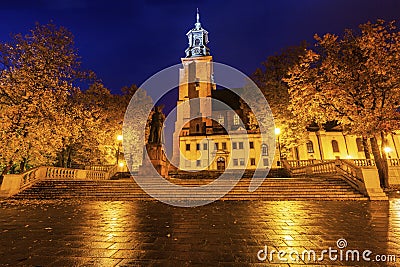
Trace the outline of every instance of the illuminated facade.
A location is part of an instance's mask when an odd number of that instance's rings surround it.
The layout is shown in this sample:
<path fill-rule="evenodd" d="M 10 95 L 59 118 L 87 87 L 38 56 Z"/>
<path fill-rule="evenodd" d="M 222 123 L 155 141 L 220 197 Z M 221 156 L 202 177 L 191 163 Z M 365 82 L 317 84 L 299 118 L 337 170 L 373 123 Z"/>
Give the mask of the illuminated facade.
<path fill-rule="evenodd" d="M 197 20 L 194 28 L 187 33 L 189 45 L 185 52 L 187 57 L 182 59 L 183 66 L 179 74 L 180 81 L 177 108 L 177 120 L 175 124 L 173 151 L 173 162 L 178 164 L 181 170 L 223 170 L 227 168 L 238 169 L 254 169 L 258 167 L 268 167 L 272 163 L 268 161 L 268 148 L 266 144 L 261 144 L 260 132 L 256 130 L 250 131 L 246 126 L 247 115 L 239 96 L 227 89 L 217 89 L 213 79 L 213 70 L 212 57 L 207 46 L 208 40 L 208 32 L 202 28 L 197 12 Z M 196 102 L 188 101 L 193 99 L 200 99 Z M 210 100 L 215 98 L 219 103 Z"/>
<path fill-rule="evenodd" d="M 194 28 L 187 33 L 189 46 L 185 51 L 186 57 L 182 59 L 182 68 L 179 73 L 179 95 L 177 105 L 177 119 L 175 125 L 172 162 L 183 170 L 223 170 L 227 168 L 232 169 L 249 169 L 279 167 L 279 151 L 278 144 L 273 161 L 269 155 L 269 151 L 274 151 L 261 141 L 260 133 L 256 130 L 250 130 L 248 126 L 248 117 L 250 112 L 244 105 L 239 96 L 227 89 L 217 89 L 213 77 L 213 60 L 208 47 L 208 32 L 202 27 L 197 13 L 197 20 Z M 288 160 L 304 160 L 351 159 L 365 159 L 365 155 L 362 138 L 351 135 L 345 135 L 336 125 L 322 129 L 309 127 L 308 132 L 308 139 L 298 146 L 292 149 L 287 157 Z M 385 151 L 388 158 L 399 158 L 400 150 L 400 130 L 388 136 L 388 143 Z M 215 103 L 211 99 L 222 101 L 226 106 Z M 190 102 L 190 100 L 201 98 L 199 102 Z M 213 116 L 213 120 L 206 118 Z"/>
<path fill-rule="evenodd" d="M 301 160 L 321 159 L 325 160 L 330 159 L 365 159 L 363 141 L 361 137 L 353 135 L 344 135 L 342 131 L 338 130 L 331 130 L 308 131 L 308 139 L 302 145 L 292 149 L 291 154 L 288 159 Z M 393 131 L 395 132 L 387 136 L 387 143 L 384 149 L 387 154 L 387 158 L 399 158 L 400 152 L 400 131 Z"/>

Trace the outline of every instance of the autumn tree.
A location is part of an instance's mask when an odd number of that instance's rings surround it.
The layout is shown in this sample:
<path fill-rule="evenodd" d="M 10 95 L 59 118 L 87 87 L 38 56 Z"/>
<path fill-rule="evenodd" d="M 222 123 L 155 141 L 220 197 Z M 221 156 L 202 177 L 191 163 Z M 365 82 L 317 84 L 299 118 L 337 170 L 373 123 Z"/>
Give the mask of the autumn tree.
<path fill-rule="evenodd" d="M 46 164 L 51 164 L 55 162 L 57 152 L 63 147 L 63 139 L 72 130 L 64 124 L 66 117 L 61 114 L 72 92 L 79 90 L 75 85 L 76 81 L 88 75 L 80 70 L 79 58 L 74 47 L 73 35 L 63 27 L 58 27 L 52 24 L 44 25 L 37 24 L 27 35 L 16 34 L 11 37 L 11 41 L 0 44 L 0 161 L 3 168 L 3 174 L 9 171 L 16 163 L 22 172 L 28 164 L 32 166 Z"/>
<path fill-rule="evenodd" d="M 78 153 L 83 160 L 88 153 L 89 152 L 94 153 L 86 163 L 115 164 L 117 155 L 118 148 L 121 149 L 123 145 L 116 139 L 117 135 L 121 135 L 125 112 L 130 100 L 137 89 L 136 85 L 126 86 L 122 88 L 120 94 L 114 94 L 101 83 L 94 83 L 89 88 L 89 89 L 83 92 L 83 104 L 87 106 L 87 108 L 94 111 L 91 119 L 97 123 L 88 128 L 87 126 L 86 138 L 90 138 L 93 140 L 86 144 L 86 152 L 82 151 L 85 146 L 79 145 Z"/>
<path fill-rule="evenodd" d="M 288 93 L 289 87 L 287 83 L 284 79 L 287 75 L 289 69 L 300 61 L 300 57 L 305 54 L 307 45 L 306 42 L 302 42 L 300 45 L 286 48 L 281 53 L 270 56 L 262 63 L 262 67 L 257 69 L 252 76 L 252 78 L 263 93 L 267 100 L 273 114 L 276 127 L 281 129 L 280 138 L 283 154 L 287 155 L 292 147 L 297 146 L 301 140 L 305 140 L 306 128 L 305 124 L 300 123 L 289 108 L 290 103 L 289 92 Z"/>
<path fill-rule="evenodd" d="M 328 33 L 322 37 L 316 35 L 317 44 L 315 50 L 308 50 L 299 63 L 290 70 L 288 79 L 291 107 L 295 115 L 300 119 L 322 123 L 335 120 L 341 125 L 345 133 L 358 135 L 369 139 L 373 154 L 379 173 L 382 186 L 388 186 L 388 169 L 386 155 L 383 150 L 386 142 L 386 136 L 400 126 L 400 114 L 398 110 L 400 102 L 400 34 L 396 29 L 394 22 L 387 23 L 379 19 L 376 23 L 367 23 L 359 26 L 360 32 L 345 30 L 343 37 Z M 381 140 L 381 148 L 378 144 L 379 139 Z"/>

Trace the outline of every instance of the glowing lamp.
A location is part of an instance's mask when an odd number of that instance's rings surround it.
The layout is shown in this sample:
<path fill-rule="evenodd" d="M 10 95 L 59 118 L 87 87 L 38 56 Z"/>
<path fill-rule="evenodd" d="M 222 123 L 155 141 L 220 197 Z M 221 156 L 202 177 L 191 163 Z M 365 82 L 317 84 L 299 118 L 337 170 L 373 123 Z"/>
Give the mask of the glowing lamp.
<path fill-rule="evenodd" d="M 385 147 L 384 149 L 385 153 L 389 153 L 393 150 L 389 147 Z"/>

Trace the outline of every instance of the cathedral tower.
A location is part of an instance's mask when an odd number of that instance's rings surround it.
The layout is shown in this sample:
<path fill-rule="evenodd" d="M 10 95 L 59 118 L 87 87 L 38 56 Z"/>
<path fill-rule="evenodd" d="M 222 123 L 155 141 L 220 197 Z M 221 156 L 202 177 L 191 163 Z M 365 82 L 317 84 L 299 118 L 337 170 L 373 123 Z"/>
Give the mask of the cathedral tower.
<path fill-rule="evenodd" d="M 211 100 L 212 92 L 216 87 L 213 81 L 213 72 L 212 57 L 207 46 L 208 42 L 208 33 L 201 25 L 198 9 L 197 12 L 195 27 L 187 33 L 189 47 L 185 51 L 186 57 L 181 59 L 183 65 L 179 73 L 179 93 L 177 105 L 177 119 L 175 124 L 175 128 L 173 144 L 173 156 L 172 163 L 179 163 L 179 136 L 196 134 L 203 135 L 212 133 L 212 121 L 205 118 L 211 116 L 212 110 Z M 193 103 L 182 105 L 184 102 L 196 98 L 200 98 L 200 100 Z M 194 117 L 199 117 L 199 119 L 192 120 L 184 125 L 184 121 Z"/>

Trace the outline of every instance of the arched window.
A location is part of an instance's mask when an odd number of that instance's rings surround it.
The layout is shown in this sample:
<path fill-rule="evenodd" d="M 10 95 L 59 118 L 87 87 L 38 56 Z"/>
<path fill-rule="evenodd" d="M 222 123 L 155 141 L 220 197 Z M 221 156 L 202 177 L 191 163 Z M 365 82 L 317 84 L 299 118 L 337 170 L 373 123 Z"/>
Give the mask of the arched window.
<path fill-rule="evenodd" d="M 218 123 L 223 126 L 224 124 L 224 116 L 221 114 L 219 114 L 218 117 Z"/>
<path fill-rule="evenodd" d="M 240 119 L 238 115 L 236 114 L 234 114 L 233 121 L 235 126 L 238 125 L 239 125 L 239 121 Z"/>
<path fill-rule="evenodd" d="M 340 152 L 339 150 L 339 146 L 337 141 L 336 140 L 332 140 L 331 142 L 333 151 L 334 153 L 338 153 Z"/>
<path fill-rule="evenodd" d="M 262 156 L 268 156 L 268 146 L 265 144 L 263 144 L 262 147 Z"/>
<path fill-rule="evenodd" d="M 312 141 L 308 141 L 306 144 L 307 148 L 307 152 L 310 153 L 314 153 L 314 149 Z"/>
<path fill-rule="evenodd" d="M 356 141 L 358 152 L 363 152 L 364 150 L 363 142 L 362 138 L 357 138 Z"/>

